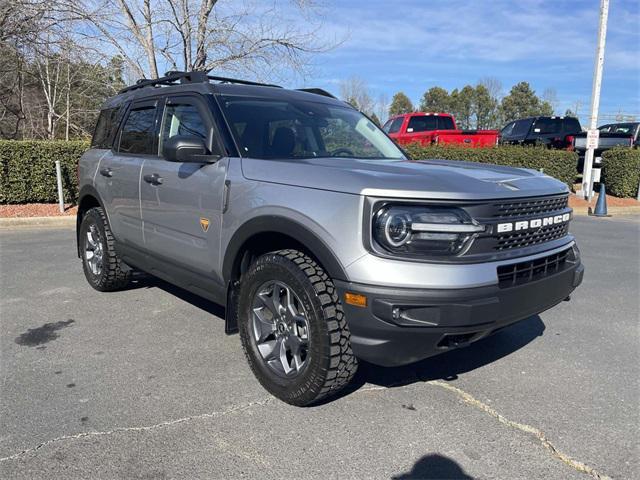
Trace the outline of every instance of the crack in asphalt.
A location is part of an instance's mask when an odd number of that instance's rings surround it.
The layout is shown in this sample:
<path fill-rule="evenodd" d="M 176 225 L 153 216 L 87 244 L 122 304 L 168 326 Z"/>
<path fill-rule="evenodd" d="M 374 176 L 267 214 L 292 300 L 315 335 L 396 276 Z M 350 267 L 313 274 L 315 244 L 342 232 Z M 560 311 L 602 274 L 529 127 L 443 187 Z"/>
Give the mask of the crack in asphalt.
<path fill-rule="evenodd" d="M 46 446 L 63 441 L 77 439 L 94 436 L 104 436 L 126 432 L 137 432 L 148 431 L 196 420 L 218 417 L 246 410 L 256 405 L 263 406 L 271 402 L 274 397 L 266 397 L 268 398 L 234 406 L 226 410 L 179 418 L 158 423 L 153 425 L 134 427 L 122 427 L 111 430 L 103 431 L 93 431 L 83 432 L 72 435 L 66 435 L 43 442 L 34 447 L 26 449 L 9 456 L 0 458 L 0 462 L 4 462 L 17 459 L 27 454 L 35 452 Z"/>
<path fill-rule="evenodd" d="M 441 380 L 432 380 L 424 383 L 439 387 L 456 394 L 466 403 L 482 411 L 495 418 L 504 425 L 534 436 L 551 455 L 577 471 L 589 475 L 597 480 L 613 480 L 608 476 L 601 473 L 589 466 L 572 458 L 557 448 L 545 435 L 541 430 L 535 427 L 508 419 L 488 405 L 461 389 Z M 213 418 L 249 409 L 255 406 L 264 406 L 275 399 L 271 396 L 263 399 L 235 406 L 226 410 L 190 416 L 162 422 L 153 425 L 136 427 L 123 427 L 105 431 L 92 431 L 58 437 L 41 443 L 35 447 L 23 450 L 10 456 L 0 458 L 0 462 L 13 460 L 52 444 L 67 440 L 71 440 L 94 436 L 102 436 L 125 432 L 132 432 L 147 431 L 201 419 Z M 373 386 L 361 388 L 353 393 L 361 393 L 385 391 L 396 386 L 406 386 L 406 384 L 392 385 L 386 386 Z"/>
<path fill-rule="evenodd" d="M 572 458 L 557 448 L 545 435 L 541 430 L 530 425 L 517 422 L 510 420 L 499 413 L 493 408 L 461 389 L 441 380 L 426 381 L 426 383 L 437 386 L 454 393 L 460 397 L 466 403 L 484 412 L 497 419 L 500 423 L 534 436 L 538 439 L 544 448 L 550 452 L 552 456 L 560 460 L 567 465 L 579 472 L 587 474 L 598 480 L 611 480 L 611 477 L 601 473 L 589 466 Z"/>

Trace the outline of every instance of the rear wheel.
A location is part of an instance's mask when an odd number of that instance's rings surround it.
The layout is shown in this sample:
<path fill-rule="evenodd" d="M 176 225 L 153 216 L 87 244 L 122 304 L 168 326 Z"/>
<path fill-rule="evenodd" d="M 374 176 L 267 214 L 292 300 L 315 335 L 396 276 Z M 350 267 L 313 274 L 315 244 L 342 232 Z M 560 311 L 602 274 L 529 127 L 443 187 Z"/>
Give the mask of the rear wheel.
<path fill-rule="evenodd" d="M 95 289 L 101 291 L 112 291 L 121 289 L 127 286 L 130 276 L 130 269 L 119 257 L 115 250 L 115 240 L 111 232 L 104 210 L 100 207 L 95 207 L 87 211 L 84 216 L 80 227 L 79 240 L 82 256 L 84 274 L 90 285 Z"/>
<path fill-rule="evenodd" d="M 349 383 L 357 369 L 357 361 L 351 349 L 349 332 L 335 288 L 330 278 L 318 264 L 304 253 L 294 250 L 283 250 L 263 255 L 256 260 L 242 278 L 239 305 L 239 328 L 244 351 L 254 374 L 266 390 L 285 402 L 300 406 L 311 404 L 337 392 Z"/>

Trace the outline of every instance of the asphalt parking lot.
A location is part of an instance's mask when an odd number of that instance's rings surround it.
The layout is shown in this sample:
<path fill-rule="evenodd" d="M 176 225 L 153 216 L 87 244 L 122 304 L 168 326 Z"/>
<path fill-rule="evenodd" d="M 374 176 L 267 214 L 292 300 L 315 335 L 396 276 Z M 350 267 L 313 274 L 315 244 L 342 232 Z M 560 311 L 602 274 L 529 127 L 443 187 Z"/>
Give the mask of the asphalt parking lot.
<path fill-rule="evenodd" d="M 86 283 L 74 251 L 74 232 L 69 229 L 0 230 L 0 365 L 0 478 L 470 478 L 625 479 L 640 478 L 640 327 L 640 217 L 596 219 L 578 216 L 573 223 L 587 269 L 584 283 L 571 299 L 549 311 L 515 325 L 475 345 L 403 368 L 385 369 L 364 365 L 349 392 L 330 402 L 310 408 L 293 408 L 270 397 L 259 385 L 246 365 L 237 336 L 225 337 L 221 308 L 161 282 L 142 278 L 128 291 L 106 294 L 95 293 Z"/>

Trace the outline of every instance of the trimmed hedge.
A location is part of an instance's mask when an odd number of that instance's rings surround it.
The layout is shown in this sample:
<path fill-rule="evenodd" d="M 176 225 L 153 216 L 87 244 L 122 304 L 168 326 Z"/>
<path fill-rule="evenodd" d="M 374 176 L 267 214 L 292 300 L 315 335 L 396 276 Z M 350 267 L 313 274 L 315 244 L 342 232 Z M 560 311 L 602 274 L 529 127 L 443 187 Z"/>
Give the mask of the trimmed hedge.
<path fill-rule="evenodd" d="M 576 168 L 578 157 L 576 153 L 564 150 L 554 150 L 543 147 L 499 146 L 484 148 L 472 148 L 465 146 L 422 146 L 416 143 L 403 147 L 414 160 L 427 159 L 436 159 L 459 160 L 482 163 L 487 163 L 507 166 L 520 167 L 538 170 L 542 169 L 544 173 L 562 181 L 572 188 L 576 174 Z"/>
<path fill-rule="evenodd" d="M 57 190 L 55 170 L 55 160 L 61 161 L 65 202 L 74 203 L 77 199 L 76 165 L 80 157 L 89 147 L 89 143 L 84 141 L 18 141 L 0 140 L 0 203 L 7 204 L 43 202 L 48 203 L 57 202 Z M 413 159 L 449 159 L 529 168 L 539 170 L 562 181 L 571 187 L 574 183 L 577 155 L 572 152 L 534 147 L 502 146 L 487 148 L 471 148 L 463 146 L 422 146 L 415 144 L 405 147 Z M 636 196 L 640 174 L 640 150 L 616 149 L 604 154 L 605 183 L 611 194 L 619 196 Z"/>
<path fill-rule="evenodd" d="M 606 186 L 607 193 L 619 197 L 637 197 L 640 180 L 640 150 L 627 148 L 623 147 L 619 147 L 603 152 L 602 159 L 603 159 L 602 176 L 601 180 Z"/>
<path fill-rule="evenodd" d="M 89 143 L 85 141 L 20 141 L 0 140 L 0 203 L 5 204 L 30 203 L 54 203 L 58 201 L 55 161 L 60 159 L 63 183 L 65 203 L 76 203 L 78 192 L 76 170 L 77 162 L 81 156 L 89 147 Z"/>

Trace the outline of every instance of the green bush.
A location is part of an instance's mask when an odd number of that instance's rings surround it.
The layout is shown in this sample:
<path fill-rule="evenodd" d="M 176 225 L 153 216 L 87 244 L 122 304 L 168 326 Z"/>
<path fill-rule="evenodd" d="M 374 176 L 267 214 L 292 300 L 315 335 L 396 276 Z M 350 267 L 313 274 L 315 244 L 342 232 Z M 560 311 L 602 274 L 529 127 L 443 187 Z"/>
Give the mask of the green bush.
<path fill-rule="evenodd" d="M 500 146 L 485 148 L 472 148 L 464 146 L 421 146 L 417 144 L 411 144 L 404 148 L 414 160 L 427 159 L 437 159 L 460 160 L 533 169 L 537 170 L 556 178 L 565 183 L 571 188 L 573 186 L 576 175 L 576 167 L 578 158 L 576 153 L 563 150 L 553 150 L 542 147 Z"/>
<path fill-rule="evenodd" d="M 601 180 L 606 186 L 607 193 L 619 197 L 637 197 L 640 180 L 640 150 L 621 147 L 603 152 L 603 161 L 602 176 Z"/>
<path fill-rule="evenodd" d="M 0 203 L 5 204 L 30 203 L 52 203 L 57 202 L 57 186 L 55 164 L 56 159 L 60 161 L 63 182 L 64 196 L 65 203 L 75 203 L 78 195 L 76 168 L 79 158 L 89 147 L 89 143 L 84 141 L 18 141 L 0 140 Z"/>

